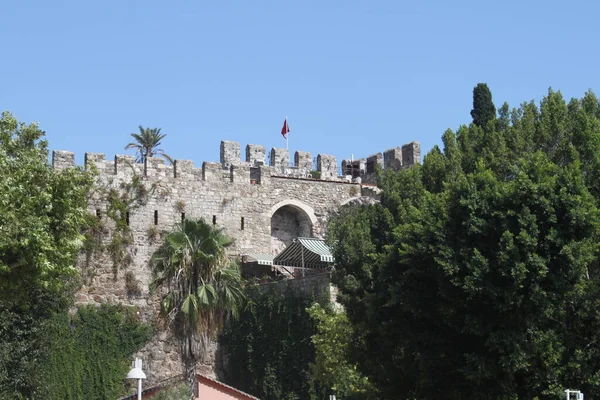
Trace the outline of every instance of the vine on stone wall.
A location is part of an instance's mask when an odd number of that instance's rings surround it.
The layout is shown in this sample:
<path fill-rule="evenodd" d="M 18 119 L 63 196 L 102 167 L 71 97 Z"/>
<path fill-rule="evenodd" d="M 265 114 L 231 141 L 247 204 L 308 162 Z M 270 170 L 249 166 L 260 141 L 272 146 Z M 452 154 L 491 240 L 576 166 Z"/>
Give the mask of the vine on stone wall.
<path fill-rule="evenodd" d="M 265 400 L 286 400 L 326 398 L 326 392 L 314 385 L 310 378 L 309 365 L 314 362 L 315 351 L 310 337 L 316 333 L 315 325 L 305 309 L 315 302 L 321 302 L 325 300 L 316 295 L 300 297 L 289 288 L 283 292 L 275 290 L 263 295 L 258 287 L 254 286 L 247 289 L 248 304 L 236 320 L 230 322 L 223 332 L 222 343 L 228 356 L 224 382 Z"/>
<path fill-rule="evenodd" d="M 130 181 L 124 181 L 119 184 L 119 188 L 109 187 L 112 182 L 105 186 L 97 186 L 95 195 L 104 206 L 105 210 L 98 210 L 98 214 L 92 217 L 91 226 L 85 234 L 86 238 L 84 249 L 86 255 L 84 277 L 91 277 L 93 273 L 89 267 L 92 259 L 105 250 L 111 259 L 115 276 L 120 268 L 126 268 L 134 261 L 129 247 L 133 242 L 133 237 L 129 223 L 129 216 L 131 212 L 145 205 L 158 186 L 156 182 L 148 186 L 132 167 L 132 176 Z M 114 226 L 108 227 L 104 217 L 112 221 Z"/>

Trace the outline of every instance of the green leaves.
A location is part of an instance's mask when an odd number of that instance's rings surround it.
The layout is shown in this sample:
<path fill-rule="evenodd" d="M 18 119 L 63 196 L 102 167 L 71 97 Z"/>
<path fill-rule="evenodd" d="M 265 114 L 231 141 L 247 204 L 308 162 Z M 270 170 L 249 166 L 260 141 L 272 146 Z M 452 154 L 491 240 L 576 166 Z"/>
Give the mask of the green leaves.
<path fill-rule="evenodd" d="M 565 387 L 581 387 L 587 397 L 600 396 L 598 351 L 600 320 L 597 298 L 600 294 L 599 265 L 600 222 L 598 188 L 600 129 L 597 99 L 591 94 L 566 104 L 559 92 L 549 91 L 539 108 L 531 101 L 511 111 L 506 104 L 501 107 L 499 121 L 489 112 L 493 107 L 487 88 L 477 87 L 474 100 L 474 124 L 443 134 L 444 151 L 436 147 L 426 156 L 423 165 L 396 173 L 385 171 L 379 180 L 382 192 L 380 205 L 347 210 L 332 220 L 328 234 L 337 262 L 333 277 L 354 332 L 348 350 L 351 360 L 380 389 L 382 398 L 436 398 L 455 399 L 478 398 L 552 398 Z"/>
<path fill-rule="evenodd" d="M 471 114 L 474 124 L 481 127 L 486 127 L 489 121 L 495 120 L 496 114 L 496 110 L 492 99 L 492 95 L 486 83 L 479 83 L 473 90 L 473 109 L 471 110 Z"/>
<path fill-rule="evenodd" d="M 25 287 L 36 286 L 59 292 L 65 279 L 76 274 L 75 261 L 83 242 L 82 230 L 88 225 L 87 196 L 93 181 L 93 175 L 76 168 L 59 171 L 52 169 L 48 162 L 47 143 L 41 139 L 44 134 L 35 124 L 28 125 L 18 122 L 9 112 L 4 112 L 0 120 L 0 168 L 4 177 L 0 181 L 0 300 L 12 303 L 27 302 Z"/>
<path fill-rule="evenodd" d="M 353 339 L 353 329 L 345 314 L 342 310 L 328 310 L 315 302 L 307 311 L 316 324 L 317 333 L 310 337 L 315 347 L 315 360 L 311 367 L 311 375 L 314 380 L 336 394 L 337 398 L 343 399 L 350 398 L 377 398 L 375 390 L 366 378 L 359 373 L 357 365 L 350 362 L 349 348 Z"/>
<path fill-rule="evenodd" d="M 169 163 L 173 164 L 173 159 L 158 147 L 161 145 L 161 140 L 165 138 L 167 134 L 160 134 L 161 128 L 145 128 L 140 125 L 138 128 L 140 133 L 132 133 L 131 136 L 136 140 L 124 146 L 126 150 L 131 149 L 136 149 L 138 156 L 138 162 L 144 163 L 148 157 L 154 157 L 158 155 L 164 157 Z"/>

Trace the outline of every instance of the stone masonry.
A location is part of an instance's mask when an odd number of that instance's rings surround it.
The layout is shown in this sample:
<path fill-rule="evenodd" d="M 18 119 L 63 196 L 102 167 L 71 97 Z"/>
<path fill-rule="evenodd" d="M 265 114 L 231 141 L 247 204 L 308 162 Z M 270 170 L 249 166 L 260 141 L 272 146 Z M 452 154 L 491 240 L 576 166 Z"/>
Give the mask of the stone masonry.
<path fill-rule="evenodd" d="M 86 277 L 85 284 L 77 294 L 78 303 L 118 303 L 136 307 L 142 321 L 160 326 L 157 320 L 159 293 L 150 293 L 149 288 L 152 278 L 149 263 L 152 253 L 158 248 L 160 241 L 156 234 L 170 231 L 182 218 L 201 218 L 222 228 L 235 240 L 231 255 L 241 255 L 247 253 L 277 253 L 293 238 L 300 236 L 323 237 L 328 216 L 344 204 L 361 199 L 370 190 L 361 190 L 361 179 L 370 176 L 373 172 L 364 170 L 364 162 L 356 164 L 363 169 L 353 175 L 339 175 L 335 156 L 317 155 L 317 168 L 321 173 L 321 179 L 309 179 L 313 156 L 306 152 L 296 152 L 291 167 L 289 153 L 286 149 L 271 149 L 270 166 L 266 166 L 265 147 L 251 144 L 246 147 L 245 161 L 240 160 L 240 143 L 222 141 L 219 162 L 205 162 L 198 169 L 192 161 L 176 160 L 172 166 L 159 159 L 149 158 L 145 166 L 135 162 L 135 157 L 118 155 L 112 160 L 106 160 L 104 153 L 85 153 L 85 167 L 90 169 L 93 164 L 98 172 L 98 187 L 119 190 L 136 175 L 141 177 L 143 184 L 154 189 L 146 204 L 129 212 L 128 221 L 133 237 L 133 243 L 129 245 L 132 261 L 125 267 L 115 269 L 109 254 L 94 254 L 92 258 L 82 256 L 79 264 Z M 138 356 L 143 357 L 150 384 L 182 372 L 176 344 L 164 329 L 157 329 L 157 334 Z M 413 142 L 408 145 L 385 152 L 385 158 L 380 154 L 372 160 L 377 163 L 384 163 L 395 169 L 419 162 L 420 158 L 419 143 Z M 57 169 L 74 167 L 74 153 L 56 150 L 53 154 L 53 167 Z M 103 214 L 106 208 L 99 196 L 90 200 L 89 209 L 105 221 L 108 233 L 112 229 L 111 222 Z M 214 350 L 199 371 L 214 376 Z M 130 289 L 132 285 L 139 289 L 133 293 Z M 350 165 L 350 161 L 346 159 L 343 166 Z"/>

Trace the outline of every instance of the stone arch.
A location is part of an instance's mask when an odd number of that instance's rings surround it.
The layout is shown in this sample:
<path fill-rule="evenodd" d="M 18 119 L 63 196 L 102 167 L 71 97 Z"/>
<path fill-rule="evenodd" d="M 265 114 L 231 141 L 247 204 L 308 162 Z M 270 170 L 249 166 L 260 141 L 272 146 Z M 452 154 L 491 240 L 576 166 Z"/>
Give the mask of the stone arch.
<path fill-rule="evenodd" d="M 341 207 L 348 205 L 353 204 L 360 202 L 361 196 L 355 196 L 344 201 L 340 204 L 340 208 Z"/>
<path fill-rule="evenodd" d="M 270 213 L 271 227 L 271 245 L 273 252 L 278 252 L 284 249 L 294 238 L 301 237 L 312 237 L 314 233 L 314 228 L 317 221 L 314 211 L 311 207 L 297 200 L 285 200 L 273 206 Z"/>
<path fill-rule="evenodd" d="M 357 196 L 346 200 L 342 202 L 339 206 L 340 208 L 349 206 L 360 205 L 362 206 L 366 205 L 370 205 L 378 203 L 379 201 L 371 197 L 365 196 Z"/>

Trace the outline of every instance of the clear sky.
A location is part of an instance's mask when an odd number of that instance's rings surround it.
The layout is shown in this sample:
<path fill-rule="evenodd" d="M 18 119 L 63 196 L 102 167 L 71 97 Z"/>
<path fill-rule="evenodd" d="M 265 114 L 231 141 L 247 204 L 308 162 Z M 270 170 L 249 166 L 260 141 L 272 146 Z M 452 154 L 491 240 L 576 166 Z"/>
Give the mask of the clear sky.
<path fill-rule="evenodd" d="M 589 88 L 600 94 L 600 2 L 596 0 L 417 1 L 381 0 L 175 0 L 171 1 L 141 0 L 4 0 L 0 5 L 1 62 L 0 109 L 12 111 L 20 121 L 37 121 L 47 134 L 52 149 L 72 150 L 81 164 L 84 151 L 105 152 L 108 158 L 121 154 L 137 126 L 159 127 L 168 135 L 161 147 L 174 158 L 194 160 L 198 168 L 203 161 L 218 161 L 220 140 L 240 141 L 243 150 L 248 143 L 285 148 L 280 131 L 286 114 L 290 125 L 290 152 L 302 150 L 345 158 L 365 156 L 416 140 L 421 143 L 423 155 L 440 140 L 443 130 L 471 122 L 472 88 L 479 82 L 488 82 L 497 107 L 506 101 L 512 106 L 534 99 L 538 102 L 551 86 L 569 98 L 582 96 Z"/>

